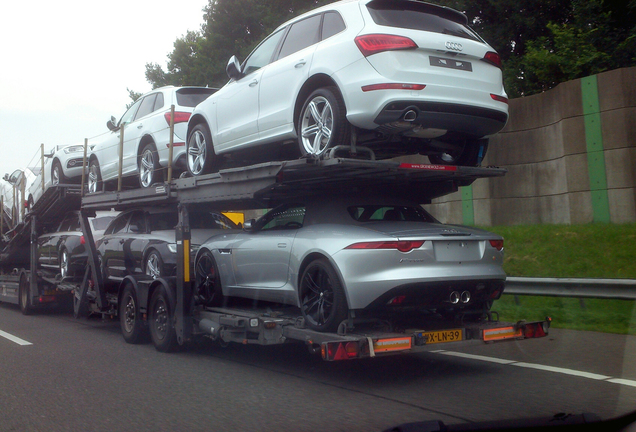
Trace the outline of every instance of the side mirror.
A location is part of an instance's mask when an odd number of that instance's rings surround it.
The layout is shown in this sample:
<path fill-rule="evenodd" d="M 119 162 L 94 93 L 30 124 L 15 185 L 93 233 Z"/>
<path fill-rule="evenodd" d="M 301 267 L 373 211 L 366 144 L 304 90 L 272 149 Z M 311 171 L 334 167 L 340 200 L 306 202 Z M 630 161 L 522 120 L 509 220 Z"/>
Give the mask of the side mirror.
<path fill-rule="evenodd" d="M 243 227 L 242 227 L 244 231 L 250 232 L 254 230 L 255 230 L 255 224 L 256 220 L 255 219 L 251 219 L 249 220 L 244 222 Z"/>
<path fill-rule="evenodd" d="M 226 67 L 226 72 L 230 79 L 237 80 L 242 77 L 241 67 L 237 58 L 234 54 L 229 60 Z"/>
<path fill-rule="evenodd" d="M 118 129 L 117 125 L 116 124 L 116 120 L 114 116 L 111 116 L 111 119 L 107 122 L 107 126 L 110 131 L 114 131 Z"/>

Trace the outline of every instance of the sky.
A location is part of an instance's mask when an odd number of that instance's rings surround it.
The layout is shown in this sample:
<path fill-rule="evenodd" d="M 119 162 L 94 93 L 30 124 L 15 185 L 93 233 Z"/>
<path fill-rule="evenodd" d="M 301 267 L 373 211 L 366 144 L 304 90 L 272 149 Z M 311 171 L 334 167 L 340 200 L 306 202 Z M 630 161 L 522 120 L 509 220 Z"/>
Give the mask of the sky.
<path fill-rule="evenodd" d="M 186 34 L 188 30 L 198 31 L 203 23 L 203 10 L 209 0 L 109 0 L 105 1 L 83 0 L 26 0 L 9 2 L 3 5 L 0 17 L 0 135 L 0 177 L 17 169 L 32 165 L 39 157 L 41 143 L 47 151 L 57 145 L 83 144 L 85 138 L 91 138 L 107 132 L 106 123 L 111 115 L 120 118 L 130 100 L 127 88 L 142 93 L 150 91 L 152 86 L 145 79 L 145 63 L 158 63 L 166 70 L 168 53 L 172 52 L 175 40 Z"/>

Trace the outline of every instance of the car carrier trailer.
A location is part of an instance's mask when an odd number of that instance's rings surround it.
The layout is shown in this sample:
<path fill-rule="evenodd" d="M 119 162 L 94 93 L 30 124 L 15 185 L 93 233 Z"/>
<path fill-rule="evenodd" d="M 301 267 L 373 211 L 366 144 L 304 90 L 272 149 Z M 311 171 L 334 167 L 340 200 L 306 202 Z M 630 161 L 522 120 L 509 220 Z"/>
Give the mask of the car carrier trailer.
<path fill-rule="evenodd" d="M 4 236 L 0 250 L 0 301 L 19 305 L 23 314 L 29 314 L 36 308 L 41 306 L 62 305 L 69 303 L 72 297 L 72 293 L 82 282 L 71 277 L 63 279 L 48 277 L 42 272 L 37 269 L 38 255 L 38 245 L 37 238 L 43 229 L 52 229 L 56 227 L 68 211 L 79 210 L 81 206 L 81 187 L 77 185 L 69 185 L 62 184 L 48 188 L 28 212 L 26 218 Z"/>
<path fill-rule="evenodd" d="M 170 351 L 199 337 L 207 337 L 224 344 L 231 343 L 270 345 L 294 342 L 303 343 L 314 353 L 320 353 L 326 361 L 369 357 L 436 349 L 442 344 L 459 344 L 547 336 L 550 321 L 506 323 L 499 322 L 497 312 L 489 312 L 485 320 L 478 322 L 445 319 L 435 314 L 416 316 L 399 326 L 380 320 L 359 321 L 352 317 L 342 322 L 336 334 L 312 331 L 306 327 L 299 309 L 275 304 L 258 304 L 232 299 L 223 307 L 195 306 L 191 268 L 189 210 L 202 207 L 212 210 L 241 210 L 271 208 L 281 201 L 316 194 L 332 194 L 370 191 L 407 197 L 422 203 L 430 203 L 432 199 L 455 191 L 479 178 L 504 176 L 506 169 L 416 164 L 385 161 L 334 158 L 325 160 L 311 159 L 264 163 L 241 168 L 226 169 L 210 175 L 179 179 L 144 189 L 93 193 L 82 198 L 81 224 L 87 238 L 89 265 L 84 279 L 74 292 L 74 312 L 77 317 L 90 313 L 118 316 L 124 338 L 129 344 L 145 341 L 148 333 L 158 351 Z M 140 205 L 171 207 L 179 214 L 179 222 L 175 230 L 177 249 L 177 276 L 153 279 L 145 275 L 127 276 L 116 290 L 106 291 L 88 221 L 89 212 L 106 209 L 123 210 Z"/>

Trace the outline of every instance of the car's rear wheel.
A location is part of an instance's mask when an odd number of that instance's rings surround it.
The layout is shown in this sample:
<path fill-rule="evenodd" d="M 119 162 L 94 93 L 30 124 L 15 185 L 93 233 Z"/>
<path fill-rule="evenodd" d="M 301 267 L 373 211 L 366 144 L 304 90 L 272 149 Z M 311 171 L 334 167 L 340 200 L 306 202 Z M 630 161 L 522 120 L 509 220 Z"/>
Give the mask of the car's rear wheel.
<path fill-rule="evenodd" d="M 207 306 L 219 306 L 223 304 L 224 299 L 219 272 L 211 252 L 205 250 L 199 257 L 195 265 L 195 294 L 198 303 Z"/>
<path fill-rule="evenodd" d="M 488 139 L 467 139 L 462 142 L 458 143 L 456 150 L 451 151 L 438 154 L 432 154 L 428 156 L 429 160 L 432 164 L 443 165 L 470 166 L 478 166 L 485 155 L 488 144 Z"/>
<path fill-rule="evenodd" d="M 152 250 L 147 256 L 145 262 L 145 274 L 152 277 L 154 279 L 160 278 L 164 275 L 163 264 L 164 266 L 163 260 L 159 252 Z"/>
<path fill-rule="evenodd" d="M 158 160 L 158 155 L 157 150 L 154 144 L 150 143 L 145 145 L 139 157 L 139 183 L 142 188 L 147 188 L 160 181 L 161 171 Z"/>
<path fill-rule="evenodd" d="M 305 320 L 305 324 L 311 329 L 323 332 L 335 332 L 341 322 L 348 317 L 348 308 L 344 291 L 337 274 L 329 262 L 322 257 L 309 263 L 303 272 L 299 286 L 299 294 L 302 314 Z"/>
<path fill-rule="evenodd" d="M 53 186 L 56 186 L 67 181 L 66 177 L 64 175 L 62 167 L 59 161 L 55 160 L 53 163 L 51 170 L 51 182 Z"/>
<path fill-rule="evenodd" d="M 92 159 L 89 164 L 87 186 L 88 184 L 88 192 L 93 193 L 98 192 L 102 190 L 102 181 L 100 168 L 99 163 L 96 159 Z"/>
<path fill-rule="evenodd" d="M 351 132 L 346 116 L 346 108 L 342 97 L 337 87 L 332 86 L 318 89 L 309 95 L 302 107 L 297 123 L 298 139 L 301 155 L 321 156 L 335 145 L 350 143 L 344 142 Z"/>
<path fill-rule="evenodd" d="M 190 134 L 186 145 L 187 167 L 189 173 L 194 176 L 201 175 L 217 171 L 219 167 L 219 161 L 215 154 L 210 131 L 208 127 L 205 123 L 200 123 L 194 127 Z"/>
<path fill-rule="evenodd" d="M 59 260 L 59 271 L 62 278 L 68 277 L 69 273 L 69 254 L 67 250 L 66 249 L 62 249 L 60 253 Z"/>

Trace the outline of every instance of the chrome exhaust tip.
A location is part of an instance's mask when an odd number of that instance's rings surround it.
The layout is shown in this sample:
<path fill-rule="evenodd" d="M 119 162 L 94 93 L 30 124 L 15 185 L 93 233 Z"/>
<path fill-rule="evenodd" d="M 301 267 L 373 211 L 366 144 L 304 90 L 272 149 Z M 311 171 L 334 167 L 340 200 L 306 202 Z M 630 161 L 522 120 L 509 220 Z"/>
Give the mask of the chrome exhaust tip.
<path fill-rule="evenodd" d="M 451 292 L 449 297 L 449 301 L 451 304 L 455 304 L 459 303 L 460 299 L 460 294 L 456 291 L 452 291 L 454 292 Z"/>
<path fill-rule="evenodd" d="M 469 302 L 470 302 L 471 297 L 471 293 L 468 291 L 463 291 L 461 294 L 461 302 L 465 304 Z"/>
<path fill-rule="evenodd" d="M 415 110 L 411 109 L 410 109 L 404 113 L 403 118 L 402 116 L 403 121 L 410 122 L 416 121 L 418 114 Z"/>

